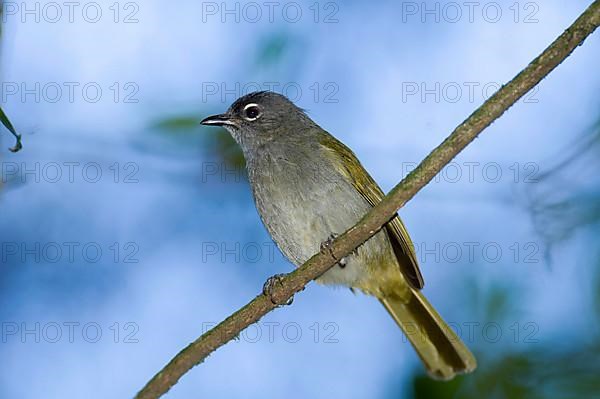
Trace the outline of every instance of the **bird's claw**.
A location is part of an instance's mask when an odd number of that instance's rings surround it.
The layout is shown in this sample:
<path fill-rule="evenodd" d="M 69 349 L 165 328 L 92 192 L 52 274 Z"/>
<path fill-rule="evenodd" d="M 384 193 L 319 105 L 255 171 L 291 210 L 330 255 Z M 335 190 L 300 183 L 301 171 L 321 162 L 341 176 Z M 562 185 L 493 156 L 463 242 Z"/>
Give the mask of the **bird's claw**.
<path fill-rule="evenodd" d="M 333 242 L 337 237 L 338 235 L 334 233 L 332 233 L 325 241 L 321 242 L 320 247 L 320 251 L 323 252 L 328 252 L 331 256 L 335 258 L 332 251 L 331 247 Z"/>
<path fill-rule="evenodd" d="M 331 246 L 333 242 L 339 235 L 334 233 L 332 233 L 327 239 L 320 244 L 320 248 L 321 252 L 326 252 L 336 260 L 337 260 L 338 265 L 342 268 L 346 267 L 347 263 L 347 257 L 344 257 L 338 260 L 333 253 Z M 357 249 L 351 252 L 352 256 L 357 254 Z"/>
<path fill-rule="evenodd" d="M 275 299 L 275 294 L 274 290 L 277 285 L 282 285 L 282 281 L 285 274 L 276 274 L 276 275 L 269 277 L 263 286 L 263 294 L 269 298 L 273 304 L 281 306 L 285 306 L 293 304 L 293 296 L 288 299 L 284 304 L 280 302 Z"/>

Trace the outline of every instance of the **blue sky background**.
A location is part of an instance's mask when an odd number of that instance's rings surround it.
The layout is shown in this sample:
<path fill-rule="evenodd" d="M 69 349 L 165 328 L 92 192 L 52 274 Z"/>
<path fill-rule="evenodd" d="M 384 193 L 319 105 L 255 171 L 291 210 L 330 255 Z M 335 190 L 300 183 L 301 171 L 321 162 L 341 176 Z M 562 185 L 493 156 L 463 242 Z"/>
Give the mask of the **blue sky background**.
<path fill-rule="evenodd" d="M 22 4 L 5 2 L 0 66 L 2 106 L 23 136 L 23 152 L 9 153 L 10 137 L 2 133 L 0 203 L 1 278 L 0 397 L 132 397 L 168 360 L 212 323 L 220 321 L 256 295 L 269 275 L 291 271 L 291 266 L 275 249 L 257 216 L 247 184 L 241 174 L 227 174 L 226 162 L 236 154 L 223 132 L 195 126 L 205 115 L 225 110 L 247 87 L 283 89 L 323 127 L 350 146 L 386 192 L 463 120 L 495 89 L 509 80 L 550 43 L 586 8 L 590 1 L 482 2 L 475 7 L 471 23 L 464 4 L 455 15 L 452 2 L 435 3 L 408 2 L 305 2 L 277 4 L 271 21 L 263 3 L 257 23 L 252 8 L 237 2 L 238 14 L 223 14 L 222 3 L 183 1 L 173 4 L 150 0 L 137 3 L 118 3 L 118 23 L 111 2 L 96 2 L 103 15 L 97 23 L 88 22 L 81 2 L 70 23 L 66 7 L 57 23 L 46 2 L 37 3 L 41 21 L 21 11 Z M 543 218 L 533 205 L 576 197 L 574 209 L 582 212 L 598 198 L 597 149 L 585 144 L 598 120 L 600 39 L 596 33 L 528 96 L 482 134 L 437 181 L 425 188 L 400 212 L 418 248 L 426 284 L 425 293 L 447 321 L 462 327 L 461 336 L 479 357 L 480 373 L 493 372 L 497 360 L 509 353 L 554 350 L 599 342 L 595 310 L 598 220 L 588 215 L 569 230 L 563 226 L 575 212 Z M 290 306 L 271 313 L 236 342 L 228 344 L 186 375 L 167 397 L 309 397 L 384 398 L 418 396 L 414 382 L 423 371 L 414 352 L 377 300 L 312 284 Z M 85 84 L 103 90 L 96 103 L 80 90 Z M 577 158 L 557 176 L 551 170 L 572 155 Z M 78 83 L 71 102 L 65 82 Z M 467 333 L 468 323 L 479 323 L 472 338 Z M 465 391 L 478 374 L 460 381 Z M 55 262 L 51 251 L 58 246 L 64 251 Z M 70 260 L 66 243 L 78 243 Z M 90 261 L 98 247 L 102 252 L 97 262 Z M 69 323 L 75 323 L 73 339 L 69 339 Z M 23 85 L 40 96 L 23 94 Z M 63 88 L 58 102 L 53 87 Z M 54 179 L 57 164 L 62 177 Z M 496 342 L 495 326 L 502 328 Z M 33 11 L 37 2 L 26 2 Z"/>

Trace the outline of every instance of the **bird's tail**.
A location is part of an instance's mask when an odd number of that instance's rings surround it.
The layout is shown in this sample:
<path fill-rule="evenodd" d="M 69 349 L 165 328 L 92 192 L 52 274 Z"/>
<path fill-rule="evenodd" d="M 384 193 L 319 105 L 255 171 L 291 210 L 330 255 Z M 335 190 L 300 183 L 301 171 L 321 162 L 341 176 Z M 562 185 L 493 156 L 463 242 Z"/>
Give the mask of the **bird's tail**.
<path fill-rule="evenodd" d="M 445 380 L 451 379 L 458 374 L 472 372 L 476 367 L 476 361 L 474 356 L 456 334 L 443 320 L 433 307 L 419 291 L 412 290 L 412 295 L 408 301 L 395 296 L 390 296 L 379 300 L 384 306 L 409 339 L 425 366 L 428 372 L 433 378 Z"/>

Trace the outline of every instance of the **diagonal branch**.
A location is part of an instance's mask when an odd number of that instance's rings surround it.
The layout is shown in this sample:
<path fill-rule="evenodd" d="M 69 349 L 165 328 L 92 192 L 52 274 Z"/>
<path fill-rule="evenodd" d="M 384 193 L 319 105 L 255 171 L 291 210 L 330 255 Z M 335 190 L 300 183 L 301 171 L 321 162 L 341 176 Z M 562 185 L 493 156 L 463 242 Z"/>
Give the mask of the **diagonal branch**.
<path fill-rule="evenodd" d="M 214 351 L 234 338 L 244 329 L 278 306 L 272 302 L 283 304 L 312 280 L 320 276 L 334 265 L 337 261 L 348 254 L 371 237 L 396 214 L 397 210 L 407 202 L 434 177 L 437 173 L 478 136 L 481 131 L 491 124 L 554 69 L 600 25 L 600 0 L 596 0 L 589 7 L 576 21 L 539 56 L 514 78 L 497 92 L 453 131 L 450 136 L 424 159 L 422 163 L 399 184 L 375 207 L 353 227 L 340 236 L 326 249 L 315 255 L 299 268 L 284 277 L 274 290 L 271 298 L 261 294 L 211 330 L 204 334 L 174 357 L 137 395 L 136 399 L 154 399 L 163 395 L 189 370 L 200 363 Z"/>

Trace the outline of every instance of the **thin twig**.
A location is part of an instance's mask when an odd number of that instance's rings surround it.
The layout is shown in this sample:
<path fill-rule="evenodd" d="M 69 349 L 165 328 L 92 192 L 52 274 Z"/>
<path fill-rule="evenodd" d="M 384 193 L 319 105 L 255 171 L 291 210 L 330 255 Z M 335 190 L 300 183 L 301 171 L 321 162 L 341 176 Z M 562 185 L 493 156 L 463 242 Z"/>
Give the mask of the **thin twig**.
<path fill-rule="evenodd" d="M 336 263 L 336 259 L 341 259 L 375 234 L 408 201 L 421 189 L 446 165 L 486 128 L 536 85 L 555 68 L 600 25 L 600 0 L 596 0 L 577 20 L 538 57 L 513 79 L 499 90 L 452 132 L 450 136 L 424 159 L 422 163 L 399 184 L 375 207 L 353 227 L 340 236 L 325 250 L 315 255 L 299 268 L 284 277 L 274 290 L 273 297 L 269 298 L 261 294 L 210 331 L 204 334 L 174 357 L 137 395 L 136 399 L 154 399 L 163 395 L 189 370 L 200 363 L 215 350 L 234 338 L 244 329 L 258 320 L 277 306 L 272 302 L 284 303 L 307 284 L 324 273 Z"/>

